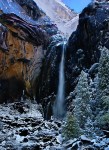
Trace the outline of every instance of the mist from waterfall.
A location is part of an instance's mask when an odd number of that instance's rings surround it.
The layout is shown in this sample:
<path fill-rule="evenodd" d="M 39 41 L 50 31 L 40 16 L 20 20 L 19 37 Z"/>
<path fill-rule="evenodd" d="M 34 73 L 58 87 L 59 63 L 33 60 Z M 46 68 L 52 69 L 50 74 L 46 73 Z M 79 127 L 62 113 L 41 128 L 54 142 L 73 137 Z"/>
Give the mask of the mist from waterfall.
<path fill-rule="evenodd" d="M 54 117 L 59 119 L 64 117 L 65 115 L 65 103 L 64 105 L 65 101 L 65 74 L 64 70 L 65 58 L 65 51 L 66 47 L 65 43 L 66 45 L 65 41 L 62 45 L 62 52 L 61 61 L 59 67 L 59 79 L 58 90 L 56 100 L 53 108 L 54 116 Z"/>

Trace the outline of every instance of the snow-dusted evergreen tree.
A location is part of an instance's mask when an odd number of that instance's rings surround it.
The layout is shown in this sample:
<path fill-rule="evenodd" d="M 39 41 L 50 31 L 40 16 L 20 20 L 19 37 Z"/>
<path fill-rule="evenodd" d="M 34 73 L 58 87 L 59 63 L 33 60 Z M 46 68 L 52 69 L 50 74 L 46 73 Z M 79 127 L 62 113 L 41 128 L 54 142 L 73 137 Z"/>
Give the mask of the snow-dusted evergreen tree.
<path fill-rule="evenodd" d="M 105 104 L 105 108 L 107 104 L 108 109 L 109 107 L 109 50 L 105 47 L 104 46 L 101 50 L 101 56 L 99 62 L 98 77 L 97 93 L 97 100 L 98 102 L 101 106 Z"/>
<path fill-rule="evenodd" d="M 75 118 L 77 118 L 79 125 L 81 128 L 84 128 L 86 122 L 88 117 L 89 117 L 91 113 L 90 104 L 89 106 L 90 96 L 89 87 L 88 82 L 87 75 L 83 70 L 80 75 L 80 77 L 77 85 L 75 91 L 76 89 L 76 97 L 74 101 L 74 106 L 75 106 L 74 110 L 74 114 Z"/>
<path fill-rule="evenodd" d="M 101 56 L 99 62 L 98 77 L 97 89 L 97 93 L 96 100 L 98 105 L 97 105 L 99 109 L 99 113 L 97 112 L 98 113 L 97 118 L 97 122 L 99 122 L 100 126 L 105 126 L 105 124 L 109 124 L 109 119 L 107 119 L 109 116 L 109 51 L 106 47 L 102 47 L 101 50 Z"/>
<path fill-rule="evenodd" d="M 73 138 L 75 138 L 79 136 L 80 132 L 79 126 L 77 120 L 72 114 L 73 113 L 68 113 L 67 116 L 66 123 L 63 128 L 63 136 L 64 136 L 66 140 Z"/>

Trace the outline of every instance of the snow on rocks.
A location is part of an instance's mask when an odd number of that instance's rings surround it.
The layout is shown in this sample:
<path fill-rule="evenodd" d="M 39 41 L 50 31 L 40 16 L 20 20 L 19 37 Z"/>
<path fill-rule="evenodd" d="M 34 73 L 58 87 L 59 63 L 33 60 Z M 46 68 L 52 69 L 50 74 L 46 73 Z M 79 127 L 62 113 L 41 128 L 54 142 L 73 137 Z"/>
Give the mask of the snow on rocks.
<path fill-rule="evenodd" d="M 5 104 L 0 105 L 0 150 L 51 150 L 86 150 L 84 149 L 91 150 L 100 150 L 104 149 L 105 150 L 109 150 L 109 138 L 105 135 L 102 137 L 97 136 L 93 139 L 89 139 L 86 135 L 82 135 L 78 138 L 71 139 L 67 141 L 62 137 L 62 125 L 64 122 L 56 120 L 51 120 L 47 121 L 43 118 L 41 113 L 40 113 L 38 105 L 35 103 L 31 103 L 27 101 L 23 102 L 19 102 L 8 104 L 9 105 Z"/>
<path fill-rule="evenodd" d="M 91 143 L 91 140 L 86 137 L 85 135 L 81 135 L 81 141 L 84 143 Z"/>
<path fill-rule="evenodd" d="M 52 146 L 57 146 L 61 145 L 62 141 L 62 138 L 60 134 L 59 133 L 59 126 L 61 126 L 60 122 L 46 121 L 43 119 L 42 115 L 38 109 L 39 108 L 37 104 L 35 103 L 31 103 L 28 101 L 24 101 L 26 102 L 19 102 L 8 104 L 9 105 L 5 104 L 0 105 L 0 149 L 22 150 L 31 149 L 29 150 L 48 149 Z"/>

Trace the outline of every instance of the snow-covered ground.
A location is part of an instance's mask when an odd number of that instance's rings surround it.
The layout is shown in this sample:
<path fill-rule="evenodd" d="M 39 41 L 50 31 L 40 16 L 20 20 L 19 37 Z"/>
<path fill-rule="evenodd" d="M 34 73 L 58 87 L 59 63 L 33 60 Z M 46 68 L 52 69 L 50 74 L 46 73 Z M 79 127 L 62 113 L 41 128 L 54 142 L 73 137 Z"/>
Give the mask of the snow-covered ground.
<path fill-rule="evenodd" d="M 108 147 L 109 142 L 109 138 L 105 136 L 102 137 L 98 137 L 98 136 L 94 139 L 89 139 L 84 135 L 83 135 L 78 138 L 71 139 L 67 141 L 66 142 L 62 136 L 62 126 L 65 121 L 64 122 L 57 120 L 48 120 L 50 121 L 45 120 L 42 116 L 42 111 L 41 106 L 37 105 L 37 103 L 33 102 L 31 104 L 31 102 L 27 100 L 23 102 L 18 102 L 0 105 L 0 150 L 51 150 L 78 150 L 89 149 L 100 150 L 104 149 L 105 150 L 109 150 L 109 145 Z"/>
<path fill-rule="evenodd" d="M 34 102 L 34 103 L 29 100 L 28 100 L 21 102 L 17 102 L 13 103 L 5 104 L 0 105 L 0 150 L 8 150 L 6 149 L 15 150 L 22 150 L 26 149 L 33 150 L 41 150 L 46 149 L 48 150 L 50 147 L 50 145 L 60 145 L 61 141 L 61 137 L 59 133 L 59 127 L 57 126 L 60 125 L 60 126 L 62 125 L 58 122 L 58 125 L 53 121 L 49 122 L 50 121 L 45 121 L 43 117 L 41 112 L 42 112 L 41 106 Z"/>

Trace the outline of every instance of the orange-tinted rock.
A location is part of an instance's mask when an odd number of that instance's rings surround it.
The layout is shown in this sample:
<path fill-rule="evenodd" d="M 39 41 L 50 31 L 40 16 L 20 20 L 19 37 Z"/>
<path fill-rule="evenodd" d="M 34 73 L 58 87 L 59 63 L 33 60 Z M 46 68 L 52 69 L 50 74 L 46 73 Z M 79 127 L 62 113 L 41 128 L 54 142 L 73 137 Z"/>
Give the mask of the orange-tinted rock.
<path fill-rule="evenodd" d="M 8 100 L 6 99 L 14 100 L 20 98 L 22 95 L 24 89 L 28 95 L 33 96 L 32 91 L 34 91 L 34 89 L 32 89 L 32 85 L 33 85 L 40 72 L 40 69 L 42 65 L 42 60 L 44 57 L 47 47 L 48 43 L 49 45 L 49 40 L 52 35 L 57 33 L 57 27 L 51 23 L 49 19 L 47 18 L 46 17 L 44 13 L 35 6 L 33 9 L 36 13 L 33 15 L 30 13 L 25 11 L 26 7 L 28 8 L 28 2 L 25 1 L 25 7 L 21 5 L 23 7 L 22 8 L 15 2 L 7 0 L 4 2 L 3 0 L 0 2 L 5 4 L 6 1 L 7 8 L 8 6 L 10 11 L 11 9 L 10 5 L 15 4 L 23 14 L 21 17 L 20 14 L 12 13 L 9 12 L 5 14 L 5 8 L 0 3 L 0 9 L 2 9 L 0 17 L 0 70 L 0 103 L 1 103 Z M 25 15 L 27 18 L 31 17 L 31 19 L 25 19 Z M 35 24 L 33 23 L 34 21 L 33 19 L 35 19 Z M 30 5 L 32 6 L 31 2 Z M 20 2 L 22 1 L 17 1 Z"/>
<path fill-rule="evenodd" d="M 17 37 L 15 37 L 13 36 L 11 31 L 8 31 L 7 36 L 7 42 L 8 48 L 6 52 L 4 52 L 0 47 L 0 79 L 5 80 L 11 80 L 9 79 L 14 78 L 20 82 L 22 82 L 24 85 L 21 86 L 27 85 L 27 81 L 29 86 L 27 87 L 25 86 L 26 89 L 30 88 L 30 81 L 28 77 L 29 76 L 29 72 L 30 68 L 35 69 L 32 66 L 31 62 L 33 61 L 34 57 L 37 53 L 37 47 L 33 45 L 34 44 L 22 40 Z M 39 60 L 35 59 L 36 62 Z M 14 84 L 12 83 L 10 82 L 10 84 Z M 10 95 L 13 94 L 12 92 Z M 13 80 L 12 81 L 13 83 Z"/>

